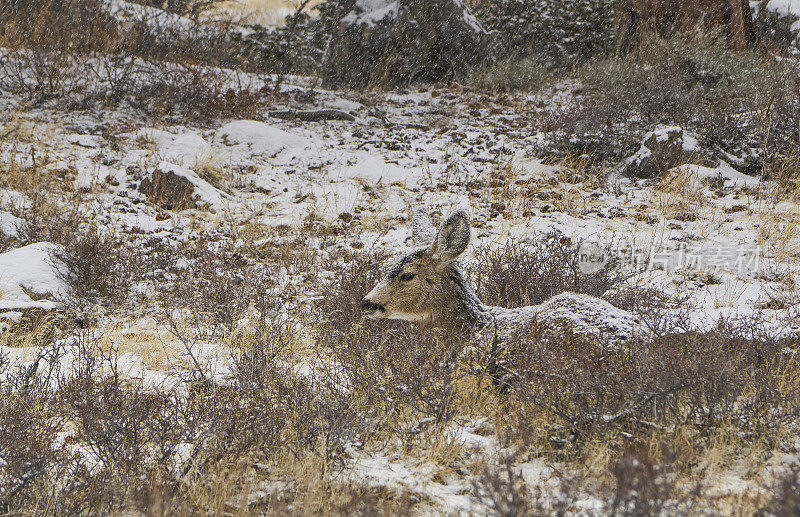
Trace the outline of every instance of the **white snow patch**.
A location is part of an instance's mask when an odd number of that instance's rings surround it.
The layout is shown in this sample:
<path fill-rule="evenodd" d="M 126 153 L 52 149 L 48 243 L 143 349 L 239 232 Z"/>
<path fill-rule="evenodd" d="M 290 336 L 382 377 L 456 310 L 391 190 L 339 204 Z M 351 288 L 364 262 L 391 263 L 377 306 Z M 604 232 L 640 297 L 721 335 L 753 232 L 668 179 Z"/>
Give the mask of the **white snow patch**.
<path fill-rule="evenodd" d="M 331 168 L 329 172 L 329 177 L 339 179 L 360 179 L 385 185 L 390 185 L 397 182 L 405 182 L 410 179 L 414 178 L 412 171 L 393 163 L 388 163 L 382 156 L 376 156 L 366 153 L 356 155 L 354 164 L 346 164 Z"/>
<path fill-rule="evenodd" d="M 347 24 L 363 24 L 371 27 L 382 20 L 388 17 L 394 17 L 398 14 L 399 3 L 395 0 L 357 0 L 353 10 L 346 15 L 341 21 Z"/>
<path fill-rule="evenodd" d="M 215 142 L 230 146 L 245 147 L 251 154 L 256 155 L 274 156 L 285 150 L 310 148 L 313 142 L 306 138 L 288 132 L 262 122 L 249 120 L 238 120 L 226 124 L 217 130 L 214 138 Z"/>
<path fill-rule="evenodd" d="M 89 148 L 97 148 L 101 146 L 102 142 L 102 138 L 98 136 L 93 135 L 79 134 L 69 134 L 66 138 L 69 143 L 82 147 Z"/>
<path fill-rule="evenodd" d="M 7 310 L 33 308 L 53 309 L 56 305 L 55 301 L 63 297 L 68 288 L 60 277 L 58 267 L 54 264 L 50 256 L 60 248 L 54 244 L 46 242 L 41 242 L 8 251 L 0 255 L 0 310 Z"/>
<path fill-rule="evenodd" d="M 22 226 L 25 222 L 21 219 L 8 212 L 0 210 L 0 233 L 4 234 L 5 236 L 15 238 L 19 236 L 18 232 L 18 228 Z"/>
<path fill-rule="evenodd" d="M 697 189 L 701 188 L 703 179 L 711 179 L 721 177 L 724 181 L 726 186 L 756 186 L 761 182 L 759 178 L 747 175 L 736 170 L 732 167 L 724 163 L 719 166 L 714 168 L 691 164 L 682 165 L 669 170 L 668 174 L 680 172 L 688 173 L 693 183 L 692 186 Z"/>
<path fill-rule="evenodd" d="M 180 162 L 186 166 L 190 166 L 195 165 L 195 162 L 203 156 L 211 154 L 211 147 L 198 133 L 186 133 L 175 137 L 172 141 L 159 150 L 164 160 L 175 162 Z"/>

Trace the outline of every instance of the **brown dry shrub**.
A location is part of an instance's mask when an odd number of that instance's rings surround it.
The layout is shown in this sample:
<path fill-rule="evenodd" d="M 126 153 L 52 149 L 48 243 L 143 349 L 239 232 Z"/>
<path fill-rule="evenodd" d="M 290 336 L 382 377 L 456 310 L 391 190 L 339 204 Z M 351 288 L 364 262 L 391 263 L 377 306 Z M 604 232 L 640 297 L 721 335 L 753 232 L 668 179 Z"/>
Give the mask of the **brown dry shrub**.
<path fill-rule="evenodd" d="M 753 320 L 723 322 L 717 329 L 704 332 L 677 332 L 647 341 L 634 342 L 619 348 L 609 348 L 603 343 L 566 333 L 560 340 L 541 340 L 536 331 L 516 345 L 510 368 L 515 372 L 516 384 L 512 383 L 510 396 L 523 405 L 516 424 L 521 432 L 542 410 L 550 416 L 554 432 L 564 440 L 565 452 L 580 451 L 582 443 L 595 438 L 612 443 L 623 432 L 633 437 L 655 430 L 671 432 L 686 426 L 701 440 L 728 426 L 732 427 L 744 438 L 775 440 L 780 428 L 800 415 L 800 390 L 780 387 L 776 381 L 795 365 L 787 365 L 784 352 L 785 342 L 762 332 Z"/>
<path fill-rule="evenodd" d="M 467 266 L 476 291 L 483 303 L 511 308 L 540 304 L 555 295 L 565 292 L 583 293 L 601 297 L 625 278 L 612 261 L 594 275 L 583 274 L 579 267 L 579 248 L 573 242 L 559 234 L 552 233 L 539 236 L 527 243 L 509 243 L 500 248 L 477 248 L 475 255 L 475 260 Z"/>
<path fill-rule="evenodd" d="M 565 153 L 591 153 L 601 159 L 616 162 L 634 153 L 640 144 L 641 136 L 658 124 L 679 125 L 700 135 L 703 147 L 712 151 L 720 149 L 737 157 L 736 167 L 749 172 L 757 172 L 760 167 L 753 152 L 768 160 L 793 154 L 798 144 L 797 124 L 800 117 L 800 93 L 790 65 L 750 52 L 737 52 L 729 49 L 722 34 L 691 31 L 677 34 L 668 39 L 651 36 L 644 39 L 639 51 L 620 59 L 610 58 L 589 63 L 577 73 L 583 89 L 571 105 L 545 112 L 545 123 L 553 132 L 558 148 Z M 730 155 L 721 156 L 730 162 Z"/>
<path fill-rule="evenodd" d="M 73 298 L 80 301 L 107 304 L 120 304 L 132 299 L 131 288 L 140 273 L 138 252 L 122 236 L 112 231 L 105 231 L 94 225 L 82 225 L 76 232 L 64 240 L 63 248 L 54 252 L 52 258 L 55 264 L 60 265 L 59 270 L 62 278 L 69 287 Z"/>
<path fill-rule="evenodd" d="M 85 109 L 95 102 L 114 105 L 129 100 L 150 115 L 174 114 L 195 120 L 206 121 L 222 116 L 252 117 L 264 103 L 261 93 L 228 77 L 219 68 L 241 69 L 245 64 L 240 49 L 231 37 L 231 23 L 216 22 L 183 24 L 179 27 L 163 12 L 142 10 L 130 23 L 120 24 L 95 0 L 1 0 L 0 5 L 0 42 L 4 48 L 0 65 L 0 89 L 26 95 L 35 104 L 54 102 L 72 109 Z"/>
<path fill-rule="evenodd" d="M 118 27 L 116 21 L 101 8 L 99 0 L 0 0 L 0 42 L 6 48 L 33 47 L 49 50 L 61 50 L 82 53 L 109 50 L 118 38 Z"/>

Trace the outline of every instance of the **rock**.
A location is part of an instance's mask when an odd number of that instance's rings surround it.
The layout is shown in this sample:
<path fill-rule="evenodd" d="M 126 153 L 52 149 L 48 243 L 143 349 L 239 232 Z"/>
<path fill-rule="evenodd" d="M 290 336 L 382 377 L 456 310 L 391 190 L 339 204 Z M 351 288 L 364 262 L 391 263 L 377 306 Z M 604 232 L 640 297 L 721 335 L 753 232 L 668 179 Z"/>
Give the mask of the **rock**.
<path fill-rule="evenodd" d="M 183 210 L 193 208 L 219 208 L 224 202 L 224 194 L 190 170 L 163 161 L 149 176 L 142 180 L 138 190 L 146 196 L 148 201 L 165 210 Z"/>
<path fill-rule="evenodd" d="M 341 87 L 361 87 L 372 84 L 393 87 L 408 85 L 413 82 L 430 82 L 448 79 L 482 62 L 487 56 L 487 33 L 461 0 L 345 0 L 340 4 L 339 19 L 334 23 L 332 35 L 322 68 L 323 83 L 328 86 Z"/>
<path fill-rule="evenodd" d="M 582 336 L 604 344 L 611 348 L 620 347 L 631 340 L 648 338 L 651 334 L 642 320 L 632 313 L 616 307 L 605 300 L 584 294 L 565 292 L 552 297 L 539 305 L 510 309 L 491 307 L 490 310 L 497 324 L 497 334 L 501 342 L 513 343 L 520 336 L 532 333 L 545 341 L 561 339 L 565 335 Z M 484 342 L 490 342 L 495 328 L 489 328 L 489 339 L 484 335 L 479 338 Z"/>
<path fill-rule="evenodd" d="M 696 138 L 679 127 L 675 126 L 661 126 L 645 135 L 640 149 L 632 156 L 624 160 L 624 170 L 627 175 L 642 178 L 647 178 L 656 176 L 667 170 L 686 163 L 693 163 L 708 167 L 716 167 L 720 162 L 702 151 Z"/>

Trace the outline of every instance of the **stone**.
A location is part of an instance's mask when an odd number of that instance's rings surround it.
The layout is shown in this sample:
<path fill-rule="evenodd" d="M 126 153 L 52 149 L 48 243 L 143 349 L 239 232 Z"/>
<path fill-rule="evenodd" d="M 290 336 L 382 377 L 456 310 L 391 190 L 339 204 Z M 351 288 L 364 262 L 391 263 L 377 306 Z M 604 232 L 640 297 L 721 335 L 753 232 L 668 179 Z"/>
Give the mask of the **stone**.
<path fill-rule="evenodd" d="M 649 178 L 657 176 L 667 170 L 688 163 L 692 163 L 708 167 L 715 167 L 719 165 L 719 161 L 702 151 L 696 138 L 677 126 L 660 126 L 645 135 L 640 148 L 636 153 L 623 161 L 625 175 L 641 178 Z"/>
<path fill-rule="evenodd" d="M 448 80 L 482 62 L 487 56 L 488 34 L 461 0 L 344 0 L 340 5 L 338 17 L 333 27 L 331 40 L 322 67 L 323 84 L 329 87 L 362 87 L 370 85 L 401 87 L 416 82 L 430 82 Z"/>
<path fill-rule="evenodd" d="M 148 178 L 143 179 L 139 187 L 139 191 L 144 194 L 149 202 L 165 210 L 183 210 L 191 208 L 198 208 L 195 199 L 195 187 L 186 177 L 179 175 L 172 171 L 163 171 L 157 167 Z"/>

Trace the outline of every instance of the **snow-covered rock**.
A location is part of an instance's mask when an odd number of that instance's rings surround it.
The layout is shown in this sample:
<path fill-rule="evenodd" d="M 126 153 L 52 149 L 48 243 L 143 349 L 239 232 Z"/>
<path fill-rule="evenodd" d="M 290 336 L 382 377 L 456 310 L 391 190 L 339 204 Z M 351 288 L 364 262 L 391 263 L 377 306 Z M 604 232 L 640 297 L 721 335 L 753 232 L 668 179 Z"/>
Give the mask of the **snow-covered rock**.
<path fill-rule="evenodd" d="M 179 210 L 208 207 L 216 209 L 224 207 L 227 196 L 191 170 L 168 162 L 162 162 L 140 184 L 139 189 L 147 198 L 150 202 L 168 210 Z"/>
<path fill-rule="evenodd" d="M 148 127 L 140 129 L 132 133 L 124 135 L 131 139 L 149 143 L 155 147 L 155 151 L 162 160 L 188 167 L 194 166 L 199 160 L 212 154 L 213 150 L 209 143 L 205 141 L 199 133 L 190 131 L 176 134 L 163 130 Z"/>
<path fill-rule="evenodd" d="M 36 308 L 51 309 L 56 307 L 58 300 L 62 299 L 67 291 L 67 287 L 62 278 L 60 266 L 56 264 L 52 255 L 59 250 L 59 246 L 48 242 L 39 242 L 20 248 L 10 250 L 0 255 L 0 310 L 15 310 Z"/>
<path fill-rule="evenodd" d="M 619 345 L 634 339 L 647 337 L 650 333 L 640 318 L 629 312 L 614 306 L 605 300 L 589 295 L 566 292 L 555 296 L 538 305 L 513 309 L 491 307 L 490 310 L 496 321 L 498 334 L 505 339 L 523 334 L 533 327 L 542 332 L 545 338 L 551 335 L 557 336 L 565 332 L 594 339 L 599 339 L 610 345 Z"/>
<path fill-rule="evenodd" d="M 357 0 L 350 11 L 343 11 L 339 20 L 335 21 L 329 46 L 322 68 L 324 84 L 360 87 L 371 84 L 403 85 L 416 81 L 435 81 L 461 73 L 484 60 L 489 55 L 486 50 L 487 34 L 470 10 L 461 0 L 436 0 L 432 2 L 416 2 L 405 0 Z"/>
<path fill-rule="evenodd" d="M 638 151 L 624 161 L 625 173 L 630 176 L 641 177 L 653 177 L 668 169 L 687 163 L 695 163 L 706 166 L 716 166 L 719 162 L 704 154 L 696 137 L 677 126 L 660 126 L 644 136 L 642 144 Z"/>
<path fill-rule="evenodd" d="M 232 147 L 245 147 L 251 155 L 274 156 L 285 150 L 294 149 L 304 149 L 312 146 L 312 142 L 307 139 L 262 122 L 250 120 L 238 120 L 226 124 L 217 130 L 213 141 Z"/>
<path fill-rule="evenodd" d="M 0 210 L 0 234 L 5 235 L 3 236 L 14 238 L 18 236 L 18 228 L 24 224 L 24 221 L 10 213 Z"/>

